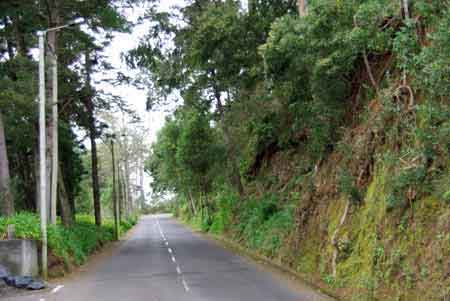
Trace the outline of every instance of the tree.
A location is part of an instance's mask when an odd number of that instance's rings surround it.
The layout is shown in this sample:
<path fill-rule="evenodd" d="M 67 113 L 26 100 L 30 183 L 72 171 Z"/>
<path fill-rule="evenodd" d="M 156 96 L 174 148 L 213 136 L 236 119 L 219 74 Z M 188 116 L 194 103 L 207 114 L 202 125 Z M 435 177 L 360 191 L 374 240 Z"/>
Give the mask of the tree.
<path fill-rule="evenodd" d="M 97 131 L 96 124 L 96 120 L 94 114 L 93 91 L 91 87 L 91 79 L 92 67 L 91 69 L 92 60 L 90 52 L 86 50 L 85 59 L 85 66 L 86 78 L 85 95 L 84 102 L 88 116 L 88 128 L 90 140 L 91 148 L 91 167 L 92 185 L 93 197 L 94 209 L 95 221 L 97 225 L 101 225 L 101 214 L 100 191 L 98 175 L 98 170 L 97 147 L 96 140 L 98 136 Z"/>
<path fill-rule="evenodd" d="M 219 129 L 211 127 L 209 113 L 187 107 L 181 107 L 172 118 L 167 119 L 166 124 L 158 134 L 158 139 L 152 146 L 152 151 L 145 168 L 152 174 L 153 180 L 152 187 L 155 192 L 172 191 L 184 196 L 189 202 L 192 214 L 212 206 L 208 197 L 215 183 L 220 182 L 221 177 L 220 172 L 224 169 L 225 150 L 219 139 Z"/>
<path fill-rule="evenodd" d="M 39 179 L 33 171 L 37 163 L 36 147 L 37 143 L 36 111 L 34 107 L 34 102 L 37 91 L 36 63 L 29 54 L 29 49 L 35 47 L 35 31 L 65 24 L 79 17 L 83 17 L 87 25 L 96 33 L 96 37 L 83 31 L 76 27 L 48 34 L 48 68 L 52 66 L 53 55 L 59 55 L 59 81 L 58 104 L 50 104 L 49 108 L 57 105 L 60 113 L 59 126 L 48 120 L 49 147 L 47 153 L 52 154 L 51 137 L 53 129 L 59 128 L 60 148 L 66 158 L 52 167 L 55 172 L 59 168 L 65 173 L 59 181 L 59 186 L 64 183 L 66 187 L 58 187 L 58 196 L 60 212 L 64 219 L 62 208 L 71 208 L 72 214 L 75 208 L 74 202 L 80 180 L 81 162 L 78 157 L 82 146 L 75 135 L 71 135 L 70 123 L 89 128 L 83 117 L 85 109 L 84 100 L 84 81 L 78 69 L 70 67 L 82 61 L 86 49 L 95 49 L 97 53 L 111 41 L 111 31 L 129 31 L 129 23 L 118 11 L 118 1 L 92 1 L 88 3 L 80 3 L 67 0 L 35 1 L 22 1 L 8 0 L 0 2 L 0 95 L 5 126 L 6 136 L 15 138 L 7 140 L 9 152 L 9 161 L 11 177 L 15 179 L 16 186 L 14 197 L 17 209 L 35 210 L 37 201 L 36 194 Z M 93 102 L 94 109 L 100 107 L 107 108 L 114 101 L 113 97 L 100 100 L 98 96 Z M 106 69 L 110 67 L 101 61 L 97 69 Z M 126 1 L 127 6 L 140 1 Z M 47 91 L 52 94 L 51 85 Z M 53 80 L 48 76 L 48 84 Z M 49 164 L 47 172 L 51 174 Z"/>
<path fill-rule="evenodd" d="M 14 212 L 14 204 L 11 192 L 10 182 L 9 167 L 6 145 L 6 141 L 3 120 L 3 116 L 0 110 L 0 193 L 1 211 L 2 215 L 7 216 L 11 216 Z"/>

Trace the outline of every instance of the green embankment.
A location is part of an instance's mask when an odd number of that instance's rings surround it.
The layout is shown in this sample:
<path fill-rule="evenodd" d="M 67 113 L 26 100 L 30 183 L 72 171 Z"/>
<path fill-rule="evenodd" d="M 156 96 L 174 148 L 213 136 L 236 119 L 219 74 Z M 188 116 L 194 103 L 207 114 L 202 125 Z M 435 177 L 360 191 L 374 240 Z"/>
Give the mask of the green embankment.
<path fill-rule="evenodd" d="M 200 230 L 224 236 L 258 254 L 295 270 L 308 280 L 346 300 L 439 300 L 450 294 L 449 264 L 450 260 L 450 208 L 448 203 L 431 196 L 415 201 L 409 209 L 389 210 L 387 199 L 389 188 L 387 181 L 389 177 L 386 168 L 380 167 L 370 183 L 361 204 L 351 207 L 344 222 L 339 228 L 336 237 L 338 252 L 335 276 L 332 272 L 333 250 L 332 237 L 341 220 L 347 201 L 345 197 L 312 200 L 314 209 L 309 208 L 303 229 L 294 223 L 295 210 L 292 203 L 299 194 L 285 192 L 285 196 L 290 195 L 291 199 L 286 200 L 284 205 L 280 206 L 276 203 L 284 195 L 272 193 L 239 205 L 235 202 L 236 198 L 232 195 L 218 195 L 219 207 L 213 215 L 205 214 L 191 217 L 187 208 L 181 208 L 178 214 Z"/>

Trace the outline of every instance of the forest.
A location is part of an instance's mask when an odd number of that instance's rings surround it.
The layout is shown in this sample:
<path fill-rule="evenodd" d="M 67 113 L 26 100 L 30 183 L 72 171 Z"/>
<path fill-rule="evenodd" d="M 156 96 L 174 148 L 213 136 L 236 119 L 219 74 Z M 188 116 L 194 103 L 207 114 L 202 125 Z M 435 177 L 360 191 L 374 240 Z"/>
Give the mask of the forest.
<path fill-rule="evenodd" d="M 175 214 L 204 231 L 219 235 L 302 275 L 306 279 L 339 297 L 350 300 L 444 300 L 450 289 L 450 167 L 450 6 L 448 1 L 334 0 L 282 1 L 249 0 L 246 7 L 241 1 L 193 1 L 171 14 L 155 12 L 152 18 L 154 25 L 140 45 L 126 56 L 128 64 L 146 74 L 152 87 L 147 108 L 152 109 L 171 101 L 173 93 L 179 93 L 182 100 L 174 114 L 168 118 L 152 148 L 145 167 L 154 178 L 153 190 L 175 195 L 172 205 Z"/>
<path fill-rule="evenodd" d="M 142 175 L 145 157 L 142 139 L 145 130 L 125 100 L 100 89 L 97 83 L 99 73 L 109 73 L 110 81 L 122 86 L 122 80 L 103 52 L 110 45 L 114 33 L 130 33 L 134 25 L 124 15 L 124 9 L 137 5 L 140 1 L 112 1 L 106 0 L 79 2 L 61 0 L 39 1 L 8 0 L 0 2 L 0 202 L 1 206 L 0 227 L 0 239 L 6 239 L 8 225 L 15 225 L 15 237 L 41 239 L 39 215 L 41 206 L 40 191 L 39 116 L 38 112 L 39 94 L 39 56 L 38 39 L 39 31 L 46 31 L 44 50 L 47 106 L 45 144 L 46 195 L 48 227 L 49 267 L 61 265 L 68 266 L 82 264 L 90 253 L 114 238 L 113 213 L 113 197 L 117 197 L 120 207 L 120 230 L 127 231 L 136 221 L 136 214 L 143 201 Z M 83 24 L 74 24 L 74 20 L 81 20 Z M 57 108 L 56 119 L 53 111 Z M 61 30 L 51 30 L 63 26 Z"/>
<path fill-rule="evenodd" d="M 61 225 L 53 231 L 69 231 L 76 242 L 78 232 L 91 231 L 94 223 L 112 235 L 113 197 L 118 196 L 124 231 L 136 221 L 135 214 L 144 204 L 141 176 L 131 177 L 143 168 L 152 178 L 153 199 L 167 200 L 175 216 L 200 230 L 221 237 L 300 275 L 303 279 L 344 300 L 443 300 L 450 295 L 450 4 L 449 0 L 190 0 L 168 12 L 156 9 L 157 1 L 131 0 L 70 1 L 66 0 L 1 1 L 0 6 L 0 199 L 1 203 L 0 236 L 14 219 L 37 220 L 39 176 L 37 95 L 38 91 L 37 30 L 58 26 L 81 17 L 90 30 L 83 30 L 80 26 L 48 34 L 48 62 L 58 59 L 58 96 L 59 122 L 55 124 L 48 105 L 47 138 L 51 143 L 55 125 L 59 133 L 59 160 L 57 167 L 47 164 L 48 176 L 58 169 L 57 207 L 50 223 Z M 115 72 L 101 54 L 116 32 L 131 32 L 134 26 L 121 12 L 121 8 L 144 4 L 150 5 L 140 21 L 149 23 L 148 31 L 135 48 L 122 55 L 128 67 L 140 73 L 135 79 L 119 74 L 112 80 L 118 85 L 135 85 L 147 89 L 147 111 L 156 111 L 175 105 L 150 148 L 140 143 L 148 133 L 132 122 L 124 123 L 117 114 L 135 118 L 124 99 L 95 88 L 91 77 L 97 72 Z M 89 243 L 74 257 L 64 245 L 56 256 L 71 256 L 80 262 L 96 245 Z M 48 143 L 46 153 L 51 160 L 54 144 Z M 16 226 L 18 233 L 39 230 Z M 114 142 L 117 160 L 110 158 Z M 48 100 L 53 93 L 51 85 L 47 86 Z M 51 63 L 46 76 L 52 78 Z M 48 193 L 47 202 L 56 197 Z"/>

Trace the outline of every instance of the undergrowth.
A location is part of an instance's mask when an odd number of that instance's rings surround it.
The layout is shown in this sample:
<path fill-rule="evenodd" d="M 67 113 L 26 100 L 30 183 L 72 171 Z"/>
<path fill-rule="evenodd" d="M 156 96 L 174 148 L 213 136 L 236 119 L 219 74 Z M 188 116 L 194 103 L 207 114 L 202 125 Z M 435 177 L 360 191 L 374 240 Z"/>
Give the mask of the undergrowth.
<path fill-rule="evenodd" d="M 66 228 L 59 222 L 55 225 L 48 225 L 48 243 L 51 253 L 63 261 L 67 268 L 72 265 L 80 265 L 84 263 L 89 255 L 107 243 L 114 240 L 114 225 L 113 220 L 105 219 L 101 227 L 95 226 L 95 221 L 93 216 L 85 215 L 77 215 L 75 224 L 71 228 Z M 16 238 L 23 239 L 41 240 L 40 221 L 39 217 L 35 214 L 29 213 L 18 213 L 10 218 L 0 217 L 0 239 L 5 239 L 8 225 L 14 225 L 15 233 Z M 137 217 L 133 217 L 122 221 L 120 225 L 120 233 L 125 233 L 135 225 L 137 221 Z"/>
<path fill-rule="evenodd" d="M 240 204 L 236 195 L 229 192 L 223 192 L 218 195 L 216 200 L 218 207 L 213 214 L 209 214 L 205 211 L 201 212 L 194 216 L 190 215 L 187 209 L 179 212 L 183 220 L 193 225 L 196 229 L 218 235 L 228 234 L 232 237 L 234 241 L 242 243 L 247 248 L 270 258 L 277 258 L 278 252 L 293 229 L 294 221 L 294 206 L 290 204 L 280 206 L 277 194 L 268 194 L 260 198 L 254 198 Z"/>

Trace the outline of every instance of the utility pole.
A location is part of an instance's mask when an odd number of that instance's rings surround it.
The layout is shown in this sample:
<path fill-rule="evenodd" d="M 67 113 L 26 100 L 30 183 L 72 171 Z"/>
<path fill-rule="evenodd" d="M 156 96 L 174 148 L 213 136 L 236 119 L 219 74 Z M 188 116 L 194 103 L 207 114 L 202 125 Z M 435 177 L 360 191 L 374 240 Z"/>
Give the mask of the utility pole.
<path fill-rule="evenodd" d="M 55 31 L 82 23 L 85 20 L 79 18 L 67 24 L 37 32 L 39 47 L 39 185 L 39 200 L 41 232 L 42 248 L 41 256 L 42 272 L 42 277 L 47 280 L 48 274 L 48 268 L 47 253 L 48 249 L 47 240 L 47 212 L 48 208 L 47 199 L 47 180 L 46 165 L 47 161 L 46 156 L 46 102 L 45 79 L 45 37 L 48 32 Z M 57 84 L 57 73 L 56 56 L 54 60 L 53 71 L 54 76 L 53 81 L 53 85 Z M 52 96 L 55 107 L 57 103 L 57 87 L 53 92 Z M 52 147 L 58 149 L 57 144 Z M 57 123 L 53 126 L 57 128 Z M 55 205 L 56 203 L 56 196 L 55 198 Z M 55 112 L 53 108 L 52 112 Z"/>
<path fill-rule="evenodd" d="M 111 140 L 111 149 L 112 161 L 113 181 L 113 188 L 112 192 L 113 196 L 114 215 L 115 235 L 115 240 L 119 240 L 120 235 L 119 222 L 119 207 L 116 190 L 116 166 L 115 162 L 114 143 L 114 135 Z"/>
<path fill-rule="evenodd" d="M 48 268 L 47 259 L 47 227 L 46 184 L 46 111 L 45 107 L 46 103 L 45 86 L 45 37 L 46 31 L 38 31 L 39 45 L 39 117 L 39 147 L 40 175 L 39 173 L 40 181 L 40 207 L 42 251 L 41 250 L 42 259 L 41 257 L 42 267 L 42 277 L 47 280 L 48 273 L 47 266 Z"/>

